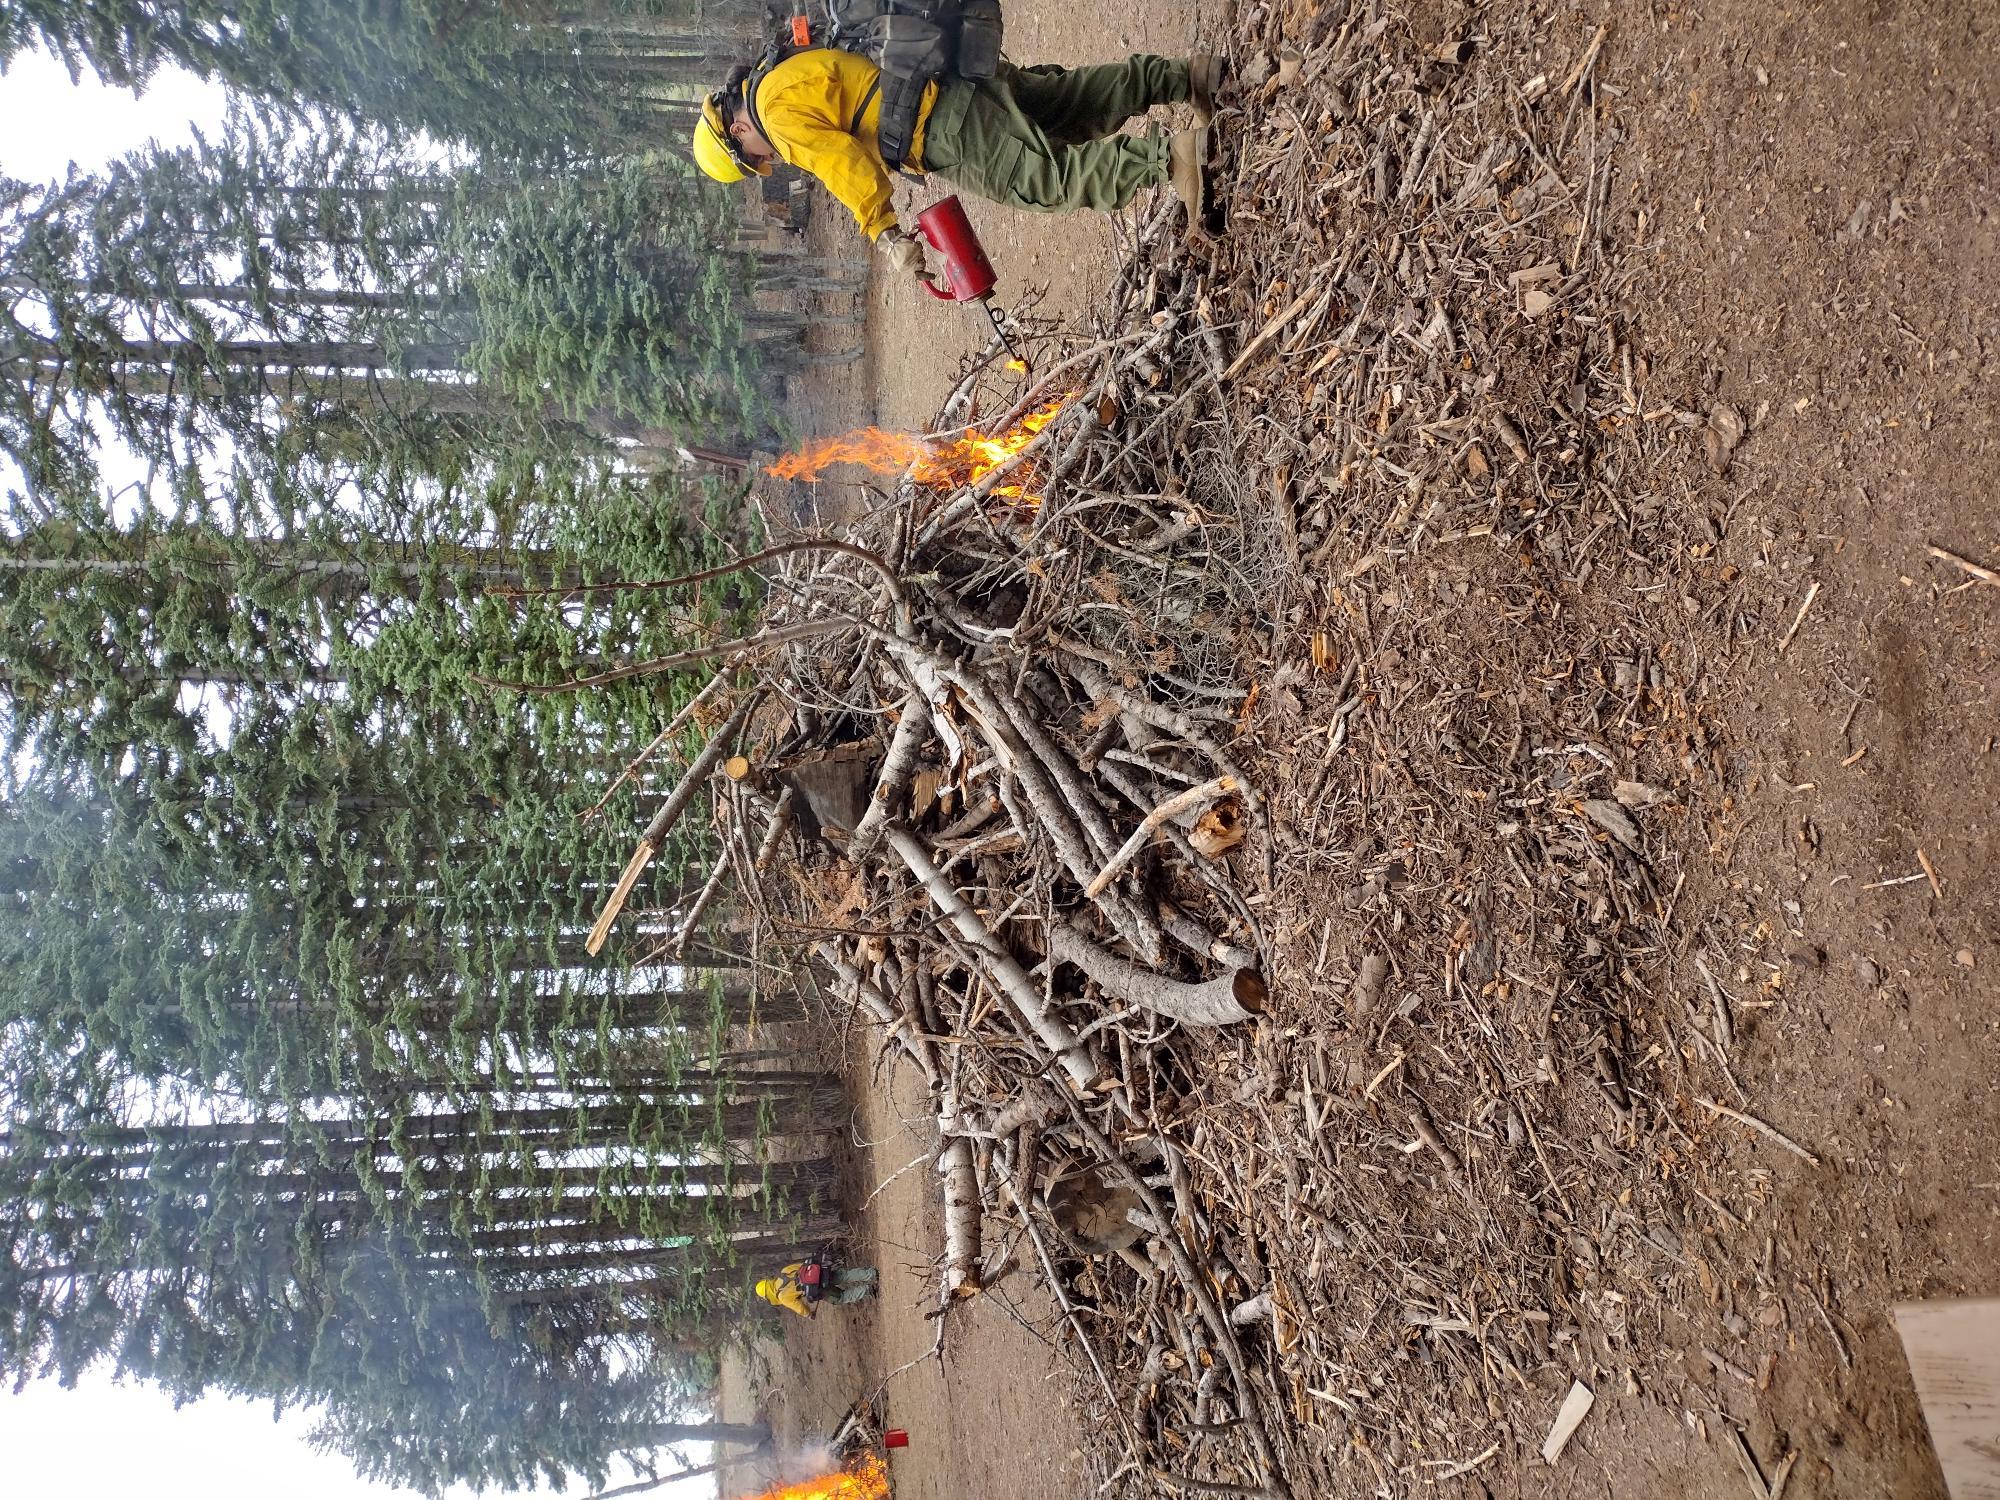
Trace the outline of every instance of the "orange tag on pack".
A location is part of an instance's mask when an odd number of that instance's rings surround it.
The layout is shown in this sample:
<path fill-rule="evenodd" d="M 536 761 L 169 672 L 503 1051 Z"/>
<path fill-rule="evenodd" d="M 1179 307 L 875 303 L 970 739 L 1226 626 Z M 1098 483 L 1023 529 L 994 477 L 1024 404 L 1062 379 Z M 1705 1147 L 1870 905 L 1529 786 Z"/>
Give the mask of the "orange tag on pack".
<path fill-rule="evenodd" d="M 810 17 L 803 14 L 796 14 L 791 17 L 791 36 L 793 45 L 803 48 L 811 44 Z"/>

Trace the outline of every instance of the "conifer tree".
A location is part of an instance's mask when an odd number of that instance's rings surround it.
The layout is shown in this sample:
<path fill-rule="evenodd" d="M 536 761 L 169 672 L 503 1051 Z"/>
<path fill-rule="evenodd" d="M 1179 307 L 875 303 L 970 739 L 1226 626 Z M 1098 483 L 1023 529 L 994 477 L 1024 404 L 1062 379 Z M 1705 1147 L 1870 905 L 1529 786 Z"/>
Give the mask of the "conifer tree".
<path fill-rule="evenodd" d="M 750 1023 L 785 1013 L 703 952 L 680 969 L 586 965 L 582 939 L 671 763 L 640 768 L 594 821 L 581 815 L 699 681 L 658 677 L 552 698 L 493 691 L 488 678 L 551 683 L 744 628 L 736 595 L 590 590 L 590 584 L 691 571 L 741 545 L 730 497 L 638 463 L 687 436 L 735 447 L 763 422 L 743 267 L 712 195 L 600 159 L 565 177 L 526 164 L 560 120 L 601 132 L 672 104 L 697 48 L 671 3 L 370 12 L 291 1 L 75 7 L 23 0 L 0 9 L 0 56 L 39 39 L 126 81 L 171 58 L 286 101 L 183 151 L 147 151 L 101 175 L 40 187 L 0 182 L 0 442 L 27 486 L 0 504 L 0 1109 L 0 1372 L 67 1377 L 100 1360 L 189 1397 L 212 1387 L 324 1408 L 321 1436 L 374 1474 L 424 1486 L 601 1477 L 609 1458 L 683 1440 L 756 1437 L 690 1422 L 722 1318 L 751 1271 L 806 1250 L 829 1228 L 823 1080 L 777 1071 Z M 693 819 L 650 872 L 636 906 L 673 910 L 706 868 Z M 516 160 L 410 152 L 397 133 L 416 121 L 455 141 L 513 142 Z M 634 111 L 603 112 L 591 72 L 624 80 Z M 111 489 L 125 449 L 151 468 L 145 482 Z"/>
<path fill-rule="evenodd" d="M 635 166 L 597 183 L 561 181 L 518 193 L 500 207 L 491 242 L 467 257 L 479 268 L 470 283 L 482 315 L 469 363 L 531 410 L 553 401 L 573 420 L 605 407 L 651 426 L 683 432 L 740 434 L 755 412 L 756 390 L 746 328 L 748 262 L 712 249 L 725 235 L 725 200 L 679 176 L 664 182 Z"/>
<path fill-rule="evenodd" d="M 660 998 L 661 976 L 579 971 L 580 939 L 625 842 L 620 820 L 577 821 L 597 790 L 572 774 L 577 757 L 641 743 L 692 684 L 550 700 L 475 690 L 473 671 L 558 678 L 612 652 L 673 650 L 722 623 L 716 607 L 616 591 L 581 607 L 556 595 L 492 593 L 492 584 L 683 570 L 705 559 L 685 541 L 690 505 L 669 483 L 547 461 L 499 482 L 431 489 L 394 543 L 367 534 L 368 504 L 305 514 L 289 532 L 269 532 L 271 507 L 247 502 L 203 516 L 116 513 L 95 499 L 16 515 L 0 578 L 13 761 L 35 769 L 0 805 L 0 1082 L 19 1128 L 4 1150 L 21 1205 L 5 1259 L 21 1304 L 5 1363 L 69 1373 L 100 1357 L 189 1393 L 209 1385 L 348 1405 L 390 1356 L 310 1343 L 367 1287 L 368 1321 L 450 1331 L 465 1320 L 429 1308 L 475 1303 L 513 1359 L 558 1397 L 603 1341 L 682 1339 L 742 1277 L 743 1258 L 793 1251 L 823 1210 L 824 1168 L 763 1163 L 765 1138 L 813 1135 L 828 1112 L 809 1082 L 748 1079 L 708 1064 L 727 990 Z M 168 1128 L 132 1118 L 133 1099 L 206 1100 L 233 1122 Z M 427 1344 L 393 1354 L 398 1367 L 459 1354 Z M 220 694 L 220 724 L 194 689 Z"/>
<path fill-rule="evenodd" d="M 40 189 L 0 182 L 0 444 L 41 488 L 65 489 L 86 483 L 100 437 L 114 437 L 175 478 L 248 448 L 282 455 L 288 472 L 309 459 L 366 464 L 393 452 L 450 473 L 456 453 L 684 441 L 733 449 L 767 421 L 756 373 L 747 260 L 726 250 L 725 199 L 630 167 L 585 179 L 492 180 L 482 169 L 419 160 L 370 131 L 341 129 L 296 138 L 237 117 L 219 142 L 138 154 L 104 175 Z"/>

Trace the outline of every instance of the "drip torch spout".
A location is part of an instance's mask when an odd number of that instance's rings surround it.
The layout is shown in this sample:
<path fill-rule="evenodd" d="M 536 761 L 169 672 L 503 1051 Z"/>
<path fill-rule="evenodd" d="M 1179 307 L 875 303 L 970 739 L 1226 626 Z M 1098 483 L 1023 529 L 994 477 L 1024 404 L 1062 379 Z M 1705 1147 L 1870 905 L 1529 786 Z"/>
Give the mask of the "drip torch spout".
<path fill-rule="evenodd" d="M 1031 366 L 1024 352 L 1018 347 L 1008 329 L 1006 318 L 989 295 L 979 299 L 986 312 L 998 339 L 1009 355 L 1011 364 L 1018 366 L 1022 374 L 1030 373 Z"/>

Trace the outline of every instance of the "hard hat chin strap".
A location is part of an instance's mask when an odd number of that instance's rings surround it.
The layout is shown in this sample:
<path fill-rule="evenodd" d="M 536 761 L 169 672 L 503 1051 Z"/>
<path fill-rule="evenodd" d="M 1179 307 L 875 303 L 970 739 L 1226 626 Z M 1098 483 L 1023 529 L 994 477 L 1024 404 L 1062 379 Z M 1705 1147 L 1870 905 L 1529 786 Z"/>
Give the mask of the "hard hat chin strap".
<path fill-rule="evenodd" d="M 720 125 L 707 122 L 712 133 L 733 162 L 746 173 L 756 174 L 760 165 L 747 155 L 741 143 L 732 133 L 729 120 L 720 107 L 718 101 L 717 117 L 724 122 Z M 719 101 L 721 96 L 714 96 Z"/>

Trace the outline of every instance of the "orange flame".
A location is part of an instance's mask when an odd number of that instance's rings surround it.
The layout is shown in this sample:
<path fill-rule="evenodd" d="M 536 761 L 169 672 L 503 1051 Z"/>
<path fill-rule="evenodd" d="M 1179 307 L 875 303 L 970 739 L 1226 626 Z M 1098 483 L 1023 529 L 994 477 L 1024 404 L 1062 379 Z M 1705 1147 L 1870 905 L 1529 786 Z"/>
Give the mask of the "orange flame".
<path fill-rule="evenodd" d="M 782 479 L 812 479 L 835 465 L 857 465 L 881 474 L 894 474 L 909 469 L 919 483 L 944 488 L 975 482 L 1020 453 L 1065 407 L 1066 397 L 1027 414 L 1010 431 L 996 435 L 972 429 L 945 439 L 868 427 L 814 443 L 771 464 L 765 472 Z M 1020 486 L 998 486 L 994 494 L 1018 497 L 1024 493 Z"/>
<path fill-rule="evenodd" d="M 888 1500 L 889 1488 L 886 1466 L 878 1455 L 865 1454 L 854 1468 L 766 1491 L 755 1500 Z"/>
<path fill-rule="evenodd" d="M 852 464 L 880 473 L 896 473 L 916 462 L 926 451 L 922 437 L 912 434 L 890 432 L 871 426 L 813 443 L 768 465 L 766 473 L 781 479 L 813 479 L 830 466 Z"/>

